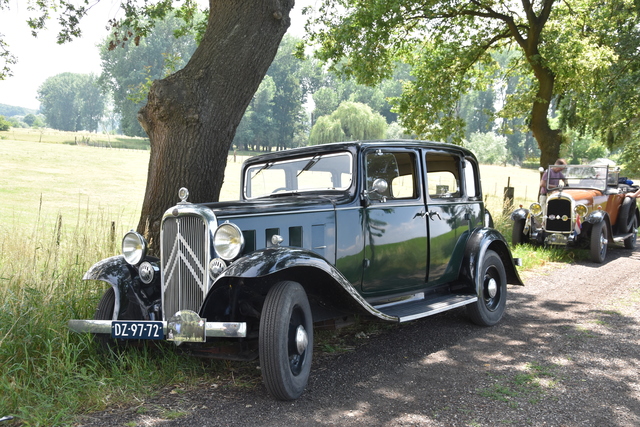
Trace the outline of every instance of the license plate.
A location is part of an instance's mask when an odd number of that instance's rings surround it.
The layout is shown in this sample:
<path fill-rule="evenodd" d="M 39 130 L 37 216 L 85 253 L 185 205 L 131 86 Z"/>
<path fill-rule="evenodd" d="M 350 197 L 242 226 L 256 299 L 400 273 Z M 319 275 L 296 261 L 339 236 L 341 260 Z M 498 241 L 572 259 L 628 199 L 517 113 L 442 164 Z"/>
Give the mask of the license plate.
<path fill-rule="evenodd" d="M 111 327 L 111 337 L 119 339 L 143 339 L 160 340 L 164 339 L 163 323 L 158 321 L 113 321 Z"/>

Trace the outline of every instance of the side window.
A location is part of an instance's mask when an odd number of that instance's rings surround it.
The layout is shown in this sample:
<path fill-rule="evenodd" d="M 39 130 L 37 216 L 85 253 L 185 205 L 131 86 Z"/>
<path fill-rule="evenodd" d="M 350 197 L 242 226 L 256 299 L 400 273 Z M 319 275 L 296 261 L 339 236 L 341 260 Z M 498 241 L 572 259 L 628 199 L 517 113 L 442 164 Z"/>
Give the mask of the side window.
<path fill-rule="evenodd" d="M 460 179 L 461 175 L 459 170 L 460 160 L 458 156 L 444 153 L 427 153 L 426 158 L 428 193 L 431 198 L 445 199 L 461 197 Z"/>
<path fill-rule="evenodd" d="M 465 159 L 465 190 L 468 197 L 475 197 L 479 195 L 479 192 L 477 188 L 476 181 L 476 176 L 477 170 L 476 172 L 475 164 L 467 159 Z"/>
<path fill-rule="evenodd" d="M 383 152 L 381 149 L 367 154 L 366 158 L 367 190 L 372 191 L 375 180 L 384 180 L 388 188 L 379 195 L 389 199 L 414 199 L 418 198 L 417 184 L 415 164 L 415 153 L 411 152 Z"/>

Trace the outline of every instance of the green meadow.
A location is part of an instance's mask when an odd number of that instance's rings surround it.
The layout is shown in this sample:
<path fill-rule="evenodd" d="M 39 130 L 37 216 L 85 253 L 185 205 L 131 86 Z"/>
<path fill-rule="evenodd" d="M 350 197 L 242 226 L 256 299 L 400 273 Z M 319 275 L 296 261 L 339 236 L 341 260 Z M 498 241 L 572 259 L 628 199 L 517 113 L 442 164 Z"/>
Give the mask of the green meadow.
<path fill-rule="evenodd" d="M 70 425 L 81 414 L 129 404 L 134 397 L 142 405 L 147 398 L 169 387 L 189 388 L 213 383 L 226 387 L 249 386 L 260 381 L 255 365 L 236 362 L 202 360 L 183 356 L 170 345 L 128 350 L 118 354 L 101 354 L 90 337 L 68 332 L 67 319 L 93 317 L 97 303 L 105 288 L 103 284 L 82 281 L 83 273 L 96 261 L 119 253 L 120 239 L 124 232 L 136 227 L 144 193 L 149 155 L 148 149 L 128 149 L 100 143 L 99 137 L 56 132 L 12 130 L 0 135 L 0 304 L 0 416 L 14 416 L 14 422 L 26 425 Z M 484 166 L 482 170 L 483 186 L 488 204 L 498 225 L 504 233 L 509 233 L 509 221 L 501 215 L 504 186 L 509 182 L 515 189 L 516 203 L 529 203 L 537 194 L 538 172 L 510 167 Z M 242 158 L 230 156 L 221 198 L 226 201 L 236 199 L 239 193 L 239 175 Z M 525 247 L 517 249 L 517 256 L 525 257 L 521 251 L 527 251 L 527 269 L 564 256 L 543 250 L 534 251 Z M 86 143 L 89 138 L 97 141 L 94 145 Z M 140 145 L 140 141 L 125 141 Z"/>

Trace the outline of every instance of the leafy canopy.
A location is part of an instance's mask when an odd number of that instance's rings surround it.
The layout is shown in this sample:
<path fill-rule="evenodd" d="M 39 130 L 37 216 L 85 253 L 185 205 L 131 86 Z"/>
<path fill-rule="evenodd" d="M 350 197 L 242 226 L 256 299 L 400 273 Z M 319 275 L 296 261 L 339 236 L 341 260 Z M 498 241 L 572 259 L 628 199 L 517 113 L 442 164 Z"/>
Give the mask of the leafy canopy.
<path fill-rule="evenodd" d="M 617 39 L 611 32 L 611 17 L 635 19 L 632 0 L 618 0 L 603 2 L 596 0 L 539 1 L 447 0 L 325 0 L 308 28 L 308 42 L 319 45 L 318 56 L 329 63 L 333 69 L 355 78 L 359 83 L 374 84 L 390 77 L 397 62 L 408 64 L 412 67 L 412 75 L 396 105 L 406 127 L 423 135 L 456 141 L 462 140 L 463 122 L 458 114 L 457 103 L 463 93 L 504 85 L 511 76 L 521 77 L 517 92 L 504 101 L 508 104 L 502 113 L 512 117 L 530 116 L 541 84 L 549 85 L 551 95 L 557 97 L 571 90 L 578 91 L 597 84 L 619 58 L 614 47 Z M 511 60 L 507 67 L 499 68 L 494 53 L 512 51 Z"/>

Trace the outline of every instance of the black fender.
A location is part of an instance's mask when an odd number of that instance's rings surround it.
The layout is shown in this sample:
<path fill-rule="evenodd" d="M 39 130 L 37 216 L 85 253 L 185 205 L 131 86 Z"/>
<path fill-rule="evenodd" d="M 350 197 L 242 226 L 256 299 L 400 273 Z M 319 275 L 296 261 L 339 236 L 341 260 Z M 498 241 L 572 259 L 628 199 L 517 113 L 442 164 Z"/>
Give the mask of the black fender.
<path fill-rule="evenodd" d="M 397 321 L 397 318 L 382 313 L 367 302 L 344 276 L 327 260 L 314 252 L 300 248 L 284 247 L 273 247 L 255 251 L 242 257 L 231 264 L 213 283 L 201 309 L 201 316 L 211 320 L 234 318 L 234 310 L 240 310 L 235 312 L 235 316 L 241 315 L 242 307 L 237 307 L 241 302 L 256 301 L 252 306 L 257 312 L 268 291 L 276 282 L 283 280 L 294 280 L 304 287 L 313 309 L 314 322 L 334 317 L 336 313 L 350 314 L 354 313 L 369 314 L 388 321 Z M 244 309 L 245 313 L 251 310 Z"/>
<path fill-rule="evenodd" d="M 607 229 L 608 241 L 610 244 L 614 244 L 613 238 L 613 234 L 610 219 L 608 214 L 606 211 L 598 209 L 593 211 L 587 215 L 585 219 L 583 220 L 583 224 L 586 223 L 590 225 L 589 230 L 589 235 L 591 232 L 590 228 L 595 224 L 600 222 L 604 222 Z"/>
<path fill-rule="evenodd" d="M 520 219 L 526 220 L 527 219 L 529 214 L 529 209 L 520 208 L 515 210 L 515 211 L 511 213 L 510 218 L 513 221 Z"/>
<path fill-rule="evenodd" d="M 474 230 L 467 242 L 464 257 L 460 274 L 460 279 L 466 283 L 472 284 L 475 288 L 476 292 L 480 292 L 481 281 L 479 270 L 480 269 L 487 250 L 492 250 L 500 256 L 504 266 L 507 278 L 507 283 L 517 285 L 524 286 L 518 272 L 513 258 L 507 242 L 500 232 L 494 229 L 488 228 L 483 228 Z"/>
<path fill-rule="evenodd" d="M 118 255 L 100 261 L 93 265 L 83 276 L 83 280 L 97 280 L 110 284 L 114 290 L 115 296 L 114 315 L 114 319 L 135 320 L 149 320 L 152 307 L 154 303 L 150 301 L 141 289 L 141 285 L 139 281 L 137 269 L 126 262 L 123 255 Z M 148 261 L 157 266 L 159 262 L 154 258 L 149 258 Z"/>

